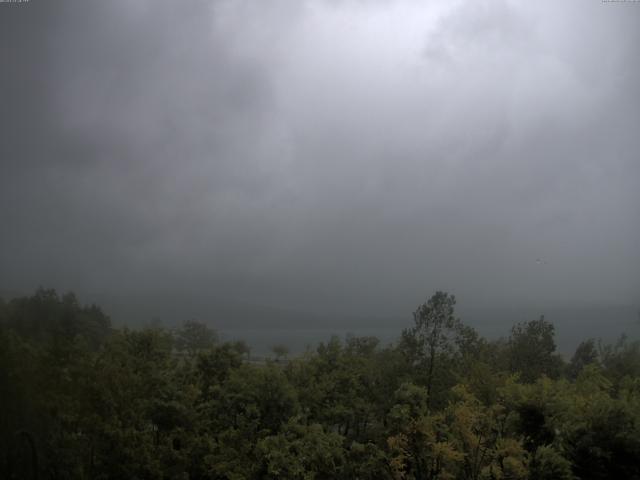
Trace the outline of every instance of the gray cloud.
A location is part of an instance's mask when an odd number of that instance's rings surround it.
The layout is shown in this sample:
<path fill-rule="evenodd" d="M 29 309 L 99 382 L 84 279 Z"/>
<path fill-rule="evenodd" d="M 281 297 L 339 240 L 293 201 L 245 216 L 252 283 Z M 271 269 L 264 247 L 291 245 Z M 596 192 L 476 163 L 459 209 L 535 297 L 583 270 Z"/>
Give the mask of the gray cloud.
<path fill-rule="evenodd" d="M 39 284 L 112 298 L 153 298 L 161 304 L 174 291 L 185 304 L 229 301 L 321 312 L 369 315 L 402 315 L 435 288 L 451 290 L 469 304 L 530 304 L 638 303 L 640 261 L 638 100 L 640 11 L 636 6 L 595 2 L 419 2 L 408 0 L 369 2 L 254 2 L 235 0 L 180 2 L 38 2 L 0 5 L 0 32 L 3 54 L 0 166 L 0 213 L 4 232 L 0 241 L 0 290 L 29 290 Z"/>

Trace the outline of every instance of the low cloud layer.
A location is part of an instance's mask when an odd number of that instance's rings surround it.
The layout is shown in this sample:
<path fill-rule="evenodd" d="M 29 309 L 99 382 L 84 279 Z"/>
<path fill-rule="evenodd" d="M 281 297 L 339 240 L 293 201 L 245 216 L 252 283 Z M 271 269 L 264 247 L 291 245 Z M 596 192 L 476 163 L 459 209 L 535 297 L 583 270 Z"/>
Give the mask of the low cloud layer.
<path fill-rule="evenodd" d="M 0 39 L 2 44 L 0 178 L 0 291 L 29 291 L 40 285 L 71 289 L 92 298 L 150 299 L 163 303 L 172 294 L 187 304 L 194 298 L 361 316 L 404 314 L 435 289 L 453 291 L 468 305 L 637 304 L 640 299 L 640 94 L 640 4 L 576 0 L 563 2 L 467 1 L 258 1 L 236 0 L 173 2 L 140 0 L 31 2 L 24 4 L 0 4 Z"/>

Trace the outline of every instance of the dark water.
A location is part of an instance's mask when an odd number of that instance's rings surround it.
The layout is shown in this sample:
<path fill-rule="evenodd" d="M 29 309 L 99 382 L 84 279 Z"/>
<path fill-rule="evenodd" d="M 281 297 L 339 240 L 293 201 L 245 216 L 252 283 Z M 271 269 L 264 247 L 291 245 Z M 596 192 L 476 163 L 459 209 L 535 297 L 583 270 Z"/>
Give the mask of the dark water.
<path fill-rule="evenodd" d="M 539 318 L 542 314 L 555 325 L 557 350 L 565 356 L 570 356 L 581 341 L 590 338 L 602 339 L 606 343 L 614 342 L 624 333 L 632 339 L 640 339 L 640 321 L 637 310 L 633 307 L 586 307 L 580 308 L 557 307 L 553 308 L 500 308 L 468 309 L 458 314 L 464 322 L 476 328 L 481 335 L 491 339 L 509 336 L 510 328 L 516 323 Z M 400 320 L 385 320 L 376 319 L 374 325 L 367 326 L 358 321 L 356 325 L 331 326 L 310 328 L 299 327 L 257 328 L 220 328 L 219 332 L 224 340 L 244 340 L 251 346 L 253 355 L 264 356 L 269 355 L 273 346 L 279 344 L 287 345 L 293 354 L 304 352 L 307 348 L 314 349 L 318 343 L 328 341 L 334 334 L 343 339 L 346 335 L 375 336 L 384 344 L 396 342 L 404 328 L 411 326 L 411 316 L 407 318 Z"/>

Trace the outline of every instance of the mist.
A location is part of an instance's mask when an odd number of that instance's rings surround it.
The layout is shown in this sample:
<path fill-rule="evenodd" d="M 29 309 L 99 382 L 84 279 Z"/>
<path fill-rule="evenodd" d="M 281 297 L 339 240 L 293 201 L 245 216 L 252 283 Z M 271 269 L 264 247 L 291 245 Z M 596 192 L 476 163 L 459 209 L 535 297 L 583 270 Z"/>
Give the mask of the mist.
<path fill-rule="evenodd" d="M 455 293 L 464 312 L 496 308 L 524 316 L 571 308 L 622 308 L 624 321 L 632 321 L 640 298 L 639 79 L 640 10 L 633 3 L 477 1 L 191 1 L 31 1 L 26 4 L 0 4 L 0 38 L 3 72 L 0 76 L 0 220 L 0 291 L 4 297 L 33 291 L 38 285 L 77 292 L 85 301 L 101 303 L 116 322 L 180 321 L 191 317 L 238 328 L 356 326 L 368 322 L 389 326 L 409 319 L 413 308 L 437 289 Z M 482 314 L 468 314 L 482 328 Z"/>

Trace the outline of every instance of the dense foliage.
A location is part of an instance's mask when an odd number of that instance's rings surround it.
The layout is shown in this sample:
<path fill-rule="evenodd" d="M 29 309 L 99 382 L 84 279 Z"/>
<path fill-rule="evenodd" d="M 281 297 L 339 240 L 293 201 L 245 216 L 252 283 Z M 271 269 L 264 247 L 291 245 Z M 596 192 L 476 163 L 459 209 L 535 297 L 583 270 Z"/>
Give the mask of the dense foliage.
<path fill-rule="evenodd" d="M 71 293 L 60 297 L 51 290 L 40 290 L 33 296 L 0 304 L 0 477 L 10 479 L 341 479 L 640 479 L 640 343 L 623 338 L 616 345 L 602 345 L 590 339 L 582 343 L 569 363 L 555 352 L 553 325 L 542 318 L 514 326 L 507 340 L 487 341 L 454 316 L 455 297 L 439 291 L 415 311 L 414 324 L 404 331 L 397 345 L 381 346 L 375 337 L 332 338 L 312 352 L 291 358 L 284 346 L 276 347 L 274 360 L 251 361 L 246 343 L 220 343 L 214 333 L 203 324 L 191 321 L 174 331 L 156 327 L 137 330 L 112 328 L 108 318 L 97 306 L 83 307 Z"/>

